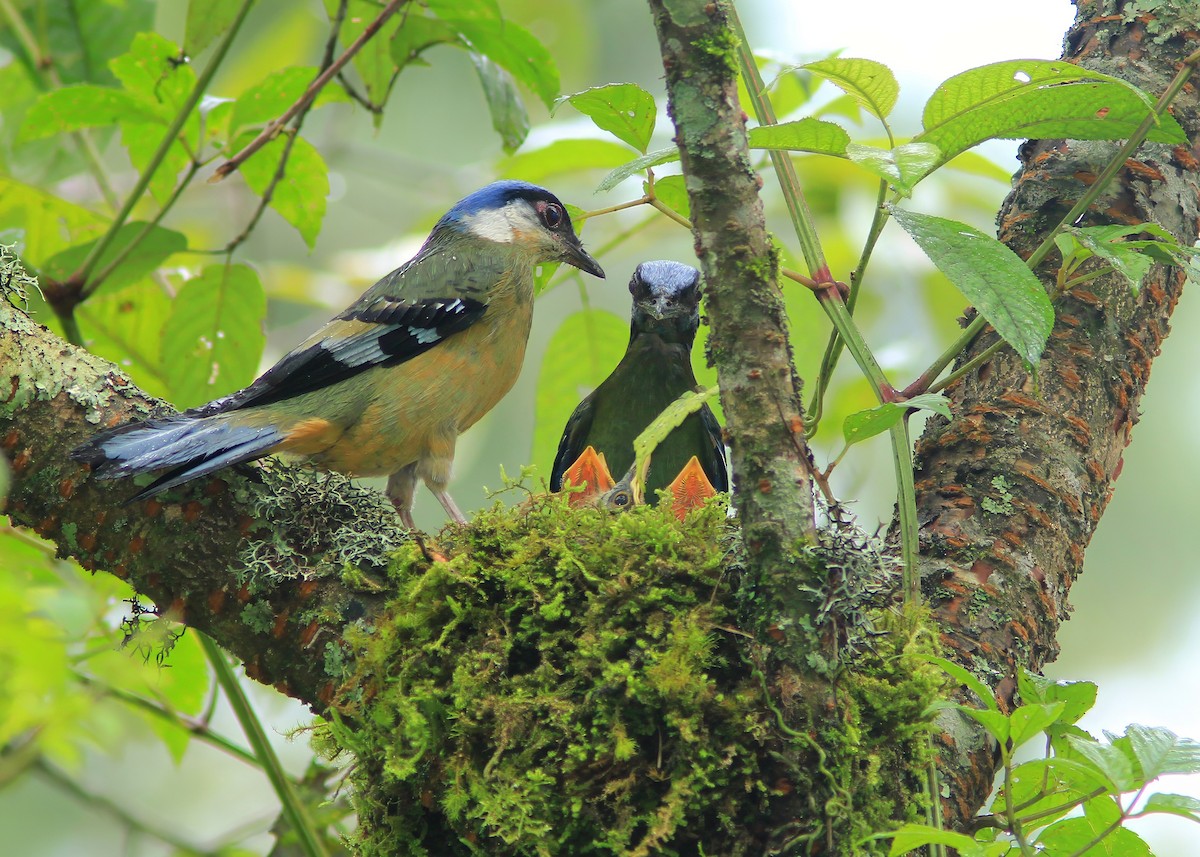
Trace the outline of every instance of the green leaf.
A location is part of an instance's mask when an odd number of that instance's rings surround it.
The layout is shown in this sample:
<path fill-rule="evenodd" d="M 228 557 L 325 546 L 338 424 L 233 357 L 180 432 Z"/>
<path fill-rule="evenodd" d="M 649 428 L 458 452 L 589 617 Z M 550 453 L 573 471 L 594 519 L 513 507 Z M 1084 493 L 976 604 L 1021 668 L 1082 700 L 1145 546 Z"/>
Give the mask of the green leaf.
<path fill-rule="evenodd" d="M 610 190 L 626 179 L 649 168 L 663 164 L 678 161 L 680 157 L 679 150 L 673 146 L 648 153 L 613 170 L 601 181 L 597 188 L 597 192 Z"/>
<path fill-rule="evenodd" d="M 76 309 L 77 319 L 88 350 L 119 365 L 138 385 L 153 395 L 167 397 L 170 392 L 161 373 L 162 362 L 160 348 L 161 333 L 172 307 L 171 300 L 161 287 L 148 278 L 144 278 L 118 291 L 103 290 L 92 296 Z"/>
<path fill-rule="evenodd" d="M 194 407 L 247 385 L 254 379 L 265 341 L 262 323 L 266 309 L 265 293 L 256 272 L 246 265 L 211 265 L 185 284 L 174 301 L 171 314 L 162 330 L 162 351 L 163 371 L 176 405 L 182 408 Z"/>
<path fill-rule="evenodd" d="M 527 30 L 511 21 L 456 17 L 444 19 L 463 37 L 476 52 L 483 54 L 513 75 L 515 79 L 536 94 L 550 110 L 559 89 L 559 75 L 553 59 L 540 40 Z"/>
<path fill-rule="evenodd" d="M 26 142 L 89 127 L 109 127 L 120 120 L 139 119 L 161 123 L 165 120 L 157 105 L 126 91 L 86 84 L 78 84 L 47 92 L 40 96 L 27 112 L 17 137 L 18 142 Z"/>
<path fill-rule="evenodd" d="M 242 4 L 240 0 L 190 0 L 187 13 L 184 49 L 189 56 L 195 57 L 216 38 L 230 28 Z"/>
<path fill-rule="evenodd" d="M 462 48 L 458 34 L 454 28 L 439 18 L 423 16 L 413 10 L 408 12 L 403 23 L 391 41 L 390 54 L 396 66 L 401 69 L 408 64 L 427 64 L 420 56 L 426 49 L 439 44 L 453 44 Z"/>
<path fill-rule="evenodd" d="M 1200 823 L 1200 799 L 1191 796 L 1167 793 L 1157 793 L 1149 796 L 1138 816 L 1157 813 L 1177 815 Z"/>
<path fill-rule="evenodd" d="M 701 391 L 686 391 L 664 409 L 635 439 L 633 445 L 635 453 L 635 473 L 638 485 L 645 485 L 653 453 L 669 434 L 681 425 L 690 416 L 698 411 L 719 393 L 719 387 L 715 385 Z"/>
<path fill-rule="evenodd" d="M 123 121 L 119 123 L 122 142 L 126 148 L 131 162 L 137 170 L 142 171 L 148 168 L 162 140 L 163 130 L 161 124 L 154 124 Z M 160 204 L 164 204 L 174 192 L 179 176 L 190 164 L 191 157 L 180 141 L 176 140 L 170 147 L 152 177 L 149 188 L 153 197 Z"/>
<path fill-rule="evenodd" d="M 987 732 L 995 738 L 1002 748 L 1006 748 L 1011 735 L 1011 723 L 1009 717 L 997 711 L 976 709 L 965 706 L 959 706 L 958 710 L 980 723 L 985 728 Z"/>
<path fill-rule="evenodd" d="M 885 180 L 904 196 L 909 196 L 913 187 L 930 173 L 939 160 L 940 154 L 937 148 L 925 143 L 906 143 L 891 149 L 884 149 L 857 143 L 849 143 L 846 148 L 846 154 L 851 161 Z"/>
<path fill-rule="evenodd" d="M 170 121 L 187 100 L 196 83 L 195 74 L 190 65 L 181 61 L 181 50 L 174 42 L 154 32 L 143 32 L 135 37 L 128 52 L 110 61 L 109 67 L 127 92 L 141 96 L 146 103 L 160 105 L 160 114 L 165 122 Z"/>
<path fill-rule="evenodd" d="M 945 161 L 987 139 L 1064 138 L 1095 140 L 1127 139 L 1150 111 L 1152 104 L 1148 97 L 1126 82 L 1061 61 L 1014 60 L 987 65 L 953 76 L 941 84 L 926 105 L 923 117 L 924 131 L 913 139 L 937 145 Z M 1174 119 L 1164 115 L 1146 138 L 1154 142 L 1183 143 L 1187 137 Z"/>
<path fill-rule="evenodd" d="M 566 101 L 591 119 L 597 127 L 610 133 L 645 155 L 656 124 L 656 105 L 653 96 L 636 84 L 621 83 L 594 87 L 565 97 L 558 102 Z"/>
<path fill-rule="evenodd" d="M 1058 719 L 1059 723 L 1074 723 L 1095 705 L 1097 686 L 1090 682 L 1057 682 L 1029 672 L 1024 667 L 1018 670 L 1018 687 L 1023 703 L 1045 703 L 1064 702 L 1064 710 Z"/>
<path fill-rule="evenodd" d="M 96 235 L 103 231 L 106 224 L 97 214 L 32 185 L 21 182 L 0 173 L 0 224 L 20 224 L 24 234 L 24 250 L 22 256 L 32 266 L 43 266 L 46 259 L 86 235 Z"/>
<path fill-rule="evenodd" d="M 523 143 L 530 130 L 529 116 L 511 74 L 483 55 L 472 53 L 471 58 L 478 74 L 489 109 L 493 127 L 501 137 L 504 152 L 511 154 Z"/>
<path fill-rule="evenodd" d="M 849 134 L 840 126 L 834 123 L 809 117 L 795 121 L 755 127 L 749 130 L 749 144 L 751 148 L 792 150 L 837 156 L 844 156 L 850 140 Z"/>
<path fill-rule="evenodd" d="M 1054 322 L 1053 306 L 1042 284 L 1021 259 L 1004 244 L 964 223 L 892 207 L 892 216 L 918 244 L 936 265 L 1029 365 L 1035 368 L 1047 341 Z"/>
<path fill-rule="evenodd" d="M 576 405 L 607 377 L 623 356 L 629 337 L 628 321 L 612 313 L 590 308 L 568 316 L 553 334 L 543 357 L 537 384 L 536 415 L 532 460 L 549 473 L 565 423 Z"/>
<path fill-rule="evenodd" d="M 945 658 L 934 656 L 926 656 L 921 659 L 939 667 L 951 677 L 957 683 L 965 686 L 975 694 L 990 710 L 999 712 L 999 706 L 992 690 L 970 672 L 960 665 Z"/>
<path fill-rule="evenodd" d="M 500 20 L 502 16 L 502 11 L 497 0 L 426 0 L 426 4 L 434 13 L 443 18 L 464 18 L 490 20 Z"/>
<path fill-rule="evenodd" d="M 656 179 L 654 187 L 655 194 L 660 201 L 685 218 L 690 218 L 690 203 L 684 177 L 680 175 L 672 175 Z M 643 182 L 643 191 L 649 193 L 649 182 Z"/>
<path fill-rule="evenodd" d="M 506 176 L 518 177 L 528 181 L 539 182 L 550 176 L 571 173 L 589 169 L 611 169 L 626 162 L 630 151 L 624 145 L 608 140 L 581 138 L 572 138 L 554 141 L 540 148 L 521 152 L 502 162 L 499 166 L 500 172 Z"/>
<path fill-rule="evenodd" d="M 117 291 L 141 279 L 162 265 L 174 254 L 187 249 L 187 240 L 183 234 L 160 226 L 150 226 L 146 237 L 139 242 L 101 285 L 95 294 Z M 61 251 L 42 265 L 41 274 L 58 280 L 65 280 L 79 268 L 99 239 L 94 239 Z M 142 222 L 130 222 L 121 227 L 106 251 L 101 256 L 94 270 L 101 272 L 138 237 L 149 224 Z"/>
<path fill-rule="evenodd" d="M 1074 735 L 1067 735 L 1067 741 L 1072 750 L 1078 755 L 1079 760 L 1091 765 L 1096 771 L 1104 776 L 1116 791 L 1122 792 L 1137 788 L 1144 784 L 1145 780 L 1136 774 L 1130 758 L 1118 747 L 1108 744 L 1103 744 L 1094 740 L 1086 740 Z"/>
<path fill-rule="evenodd" d="M 948 419 L 953 418 L 949 408 L 949 400 L 941 394 L 921 394 L 903 402 L 889 402 L 846 416 L 843 425 L 843 434 L 847 444 L 854 444 L 889 430 L 895 424 L 910 410 L 929 410 L 944 416 Z"/>
<path fill-rule="evenodd" d="M 1146 782 L 1163 775 L 1200 773 L 1200 743 L 1187 738 L 1181 738 L 1165 728 L 1143 726 L 1138 724 L 1132 724 L 1126 728 L 1126 734 Z"/>
<path fill-rule="evenodd" d="M 228 132 L 233 137 L 249 128 L 257 128 L 278 118 L 300 98 L 320 72 L 316 67 L 292 66 L 272 73 L 242 93 L 232 104 Z M 323 88 L 314 103 L 315 107 L 330 103 L 348 101 L 349 97 L 341 87 L 329 85 Z"/>
<path fill-rule="evenodd" d="M 904 825 L 891 834 L 893 840 L 889 852 L 889 857 L 898 857 L 932 844 L 938 844 L 948 846 L 954 849 L 963 857 L 979 857 L 984 853 L 983 846 L 968 835 L 953 831 L 938 829 L 931 826 L 910 823 Z"/>
<path fill-rule="evenodd" d="M 1023 704 L 1010 714 L 1010 739 L 1015 749 L 1041 733 L 1058 720 L 1065 707 L 1063 701 L 1047 704 Z"/>
<path fill-rule="evenodd" d="M 393 15 L 367 43 L 356 53 L 351 62 L 364 84 L 368 100 L 377 105 L 383 105 L 386 101 L 399 68 L 402 64 L 393 58 L 390 42 L 400 29 L 405 16 L 402 12 Z M 372 0 L 349 0 L 340 35 L 342 47 L 349 47 L 379 15 L 383 7 Z M 340 0 L 325 0 L 325 7 L 331 22 L 338 11 Z"/>
<path fill-rule="evenodd" d="M 827 80 L 843 90 L 868 111 L 880 119 L 886 119 L 894 107 L 898 98 L 899 86 L 894 75 L 887 66 L 871 60 L 847 58 L 832 58 L 805 64 L 803 68 Z"/>
<path fill-rule="evenodd" d="M 1172 236 L 1156 224 L 1140 224 L 1133 226 L 1123 225 L 1065 229 L 1055 237 L 1055 243 L 1063 256 L 1065 265 L 1072 269 L 1094 255 L 1103 259 L 1119 274 L 1125 278 L 1134 294 L 1139 290 L 1145 275 L 1156 261 L 1177 262 L 1172 253 L 1179 248 Z M 1165 237 L 1166 241 L 1125 241 L 1128 236 L 1147 232 Z"/>
<path fill-rule="evenodd" d="M 308 246 L 313 248 L 324 217 L 329 189 L 327 168 L 318 150 L 302 137 L 296 137 L 288 160 L 283 178 L 277 183 L 271 196 L 270 205 L 289 223 L 296 228 Z M 264 194 L 275 174 L 286 143 L 284 138 L 276 137 L 242 164 L 240 171 L 248 186 L 259 195 Z"/>
<path fill-rule="evenodd" d="M 1069 857 L 1078 853 L 1084 857 L 1153 857 L 1147 844 L 1131 830 L 1121 826 L 1106 834 L 1110 822 L 1103 822 L 1099 816 L 1085 814 L 1084 818 L 1069 818 L 1055 823 L 1044 830 L 1038 838 L 1045 857 Z M 1091 802 L 1085 805 L 1085 813 Z"/>
<path fill-rule="evenodd" d="M 36 36 L 43 51 L 53 59 L 55 71 L 64 83 L 90 82 L 105 85 L 115 82 L 108 68 L 108 60 L 126 51 L 137 33 L 154 29 L 156 12 L 160 5 L 152 0 L 104 0 L 100 2 L 44 3 L 40 4 L 17 3 L 19 9 L 36 9 Z M 7 27 L 0 27 L 0 42 L 17 56 L 24 56 L 24 51 Z"/>
<path fill-rule="evenodd" d="M 1023 807 L 1018 813 L 1027 831 L 1037 827 L 1044 827 L 1065 816 L 1084 801 L 1096 786 L 1107 787 L 1103 780 L 1088 780 L 1096 784 L 1080 789 L 1060 779 L 1060 771 L 1051 765 L 1054 760 L 1043 758 L 1023 763 L 1014 767 L 1011 778 L 1011 793 L 1013 805 Z M 1007 800 L 1006 788 L 1002 785 L 992 805 L 994 811 L 1006 806 Z"/>

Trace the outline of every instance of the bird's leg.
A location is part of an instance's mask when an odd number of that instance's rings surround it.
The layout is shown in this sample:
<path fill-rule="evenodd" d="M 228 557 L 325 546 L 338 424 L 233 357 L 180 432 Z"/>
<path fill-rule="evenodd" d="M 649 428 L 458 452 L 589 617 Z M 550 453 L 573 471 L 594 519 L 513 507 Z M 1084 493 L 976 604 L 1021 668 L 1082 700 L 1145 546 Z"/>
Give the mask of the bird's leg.
<path fill-rule="evenodd" d="M 386 488 L 386 493 L 396 510 L 404 526 L 410 530 L 416 530 L 412 515 L 412 509 L 417 480 L 417 463 L 414 462 L 402 468 L 389 476 Z"/>
<path fill-rule="evenodd" d="M 452 430 L 447 430 L 431 438 L 426 455 L 419 461 L 417 471 L 429 489 L 441 504 L 450 518 L 457 523 L 466 524 L 467 520 L 448 492 L 447 487 L 451 473 L 457 433 Z"/>

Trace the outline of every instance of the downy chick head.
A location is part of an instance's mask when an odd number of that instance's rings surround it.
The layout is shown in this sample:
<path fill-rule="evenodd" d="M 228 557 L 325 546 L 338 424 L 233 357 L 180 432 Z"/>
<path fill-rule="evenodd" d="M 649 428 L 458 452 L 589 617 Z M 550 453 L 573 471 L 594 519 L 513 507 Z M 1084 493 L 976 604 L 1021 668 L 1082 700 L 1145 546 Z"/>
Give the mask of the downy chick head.
<path fill-rule="evenodd" d="M 629 290 L 633 298 L 631 329 L 634 334 L 653 333 L 668 341 L 691 343 L 699 324 L 700 272 L 693 267 L 672 261 L 645 261 L 637 267 L 629 284 Z"/>
<path fill-rule="evenodd" d="M 574 230 L 565 206 L 548 190 L 526 182 L 508 180 L 491 183 L 461 200 L 434 226 L 433 235 L 449 230 L 485 241 L 520 247 L 530 254 L 534 263 L 564 262 L 600 278 L 605 276 L 601 267 L 584 249 Z"/>

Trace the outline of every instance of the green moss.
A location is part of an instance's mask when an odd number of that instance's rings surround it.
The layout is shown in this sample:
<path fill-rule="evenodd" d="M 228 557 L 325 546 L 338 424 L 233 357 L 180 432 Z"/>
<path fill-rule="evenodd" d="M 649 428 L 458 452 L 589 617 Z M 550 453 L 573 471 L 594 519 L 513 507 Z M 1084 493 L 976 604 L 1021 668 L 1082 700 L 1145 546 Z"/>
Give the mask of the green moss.
<path fill-rule="evenodd" d="M 1012 503 L 1013 497 L 1009 490 L 1010 486 L 1004 476 L 996 476 L 991 481 L 992 486 L 997 492 L 998 498 L 986 497 L 981 500 L 981 507 L 987 512 L 994 514 L 1006 516 L 1010 515 L 1014 510 Z"/>
<path fill-rule="evenodd" d="M 356 846 L 363 855 L 678 855 L 763 853 L 764 847 L 830 833 L 842 854 L 860 837 L 914 816 L 920 806 L 898 785 L 919 782 L 925 743 L 922 715 L 939 681 L 915 656 L 932 646 L 919 621 L 883 615 L 868 642 L 841 640 L 841 659 L 854 655 L 854 671 L 841 662 L 835 682 L 814 681 L 773 662 L 772 652 L 739 628 L 735 540 L 721 505 L 715 503 L 680 524 L 665 509 L 642 507 L 620 516 L 593 509 L 569 511 L 561 498 L 536 498 L 521 508 L 484 513 L 470 528 L 447 530 L 440 547 L 451 560 L 431 565 L 417 545 L 401 545 L 387 571 L 395 590 L 385 621 L 346 634 L 354 655 L 338 654 L 338 666 L 349 670 L 332 718 L 317 729 L 318 746 L 352 750 L 359 819 Z M 845 587 L 839 583 L 826 603 L 841 605 Z"/>
<path fill-rule="evenodd" d="M 693 42 L 693 46 L 700 52 L 723 67 L 726 74 L 733 76 L 738 75 L 738 60 L 737 53 L 740 42 L 729 28 L 721 28 L 710 37 L 703 38 Z"/>
<path fill-rule="evenodd" d="M 242 622 L 257 633 L 267 633 L 272 629 L 275 617 L 271 605 L 265 601 L 260 601 L 247 604 L 241 615 Z"/>

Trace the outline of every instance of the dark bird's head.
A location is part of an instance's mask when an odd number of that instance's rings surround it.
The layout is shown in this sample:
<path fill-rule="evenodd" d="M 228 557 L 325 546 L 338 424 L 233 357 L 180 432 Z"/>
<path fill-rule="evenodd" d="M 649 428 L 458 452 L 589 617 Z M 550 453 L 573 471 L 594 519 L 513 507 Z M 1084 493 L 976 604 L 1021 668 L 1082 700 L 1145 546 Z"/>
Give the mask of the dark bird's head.
<path fill-rule="evenodd" d="M 492 183 L 462 199 L 445 214 L 433 229 L 433 236 L 450 231 L 479 240 L 518 248 L 528 253 L 534 264 L 546 262 L 564 262 L 601 278 L 605 276 L 601 267 L 584 249 L 574 230 L 565 207 L 554 194 L 541 187 L 521 181 L 506 180 Z"/>
<path fill-rule="evenodd" d="M 649 261 L 638 265 L 629 284 L 629 289 L 633 299 L 631 334 L 654 333 L 666 340 L 691 344 L 699 324 L 700 272 L 693 267 L 672 261 Z"/>

